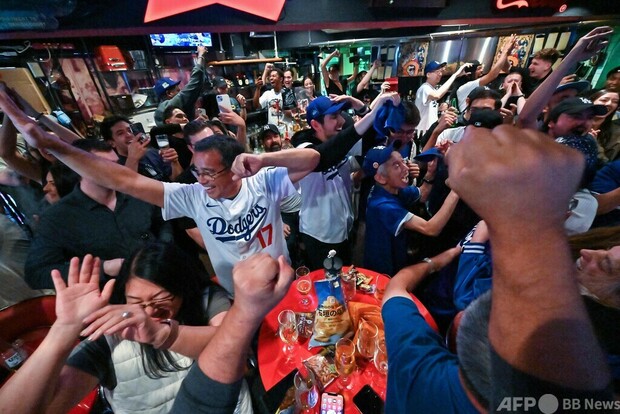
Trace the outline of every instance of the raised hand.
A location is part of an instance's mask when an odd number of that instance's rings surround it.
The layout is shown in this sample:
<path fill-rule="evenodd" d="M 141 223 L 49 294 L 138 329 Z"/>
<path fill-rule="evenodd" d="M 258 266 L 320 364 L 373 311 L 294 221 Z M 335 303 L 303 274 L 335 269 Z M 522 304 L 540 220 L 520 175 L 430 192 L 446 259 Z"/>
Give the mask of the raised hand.
<path fill-rule="evenodd" d="M 613 29 L 608 26 L 602 26 L 594 29 L 584 36 L 579 39 L 569 54 L 570 56 L 578 61 L 582 61 L 588 59 L 596 53 L 604 48 L 608 43 L 609 36 L 613 33 Z"/>
<path fill-rule="evenodd" d="M 125 339 L 143 343 L 151 344 L 161 342 L 161 337 L 169 329 L 147 314 L 140 304 L 125 304 L 123 305 L 109 305 L 87 316 L 83 322 L 89 325 L 81 332 L 81 336 L 86 336 L 91 340 L 95 340 L 104 334 L 109 335 L 116 334 Z M 170 317 L 173 315 L 166 315 Z"/>
<path fill-rule="evenodd" d="M 284 296 L 294 278 L 294 271 L 281 255 L 277 261 L 264 252 L 250 256 L 247 260 L 236 263 L 233 269 L 233 275 L 235 294 L 235 306 L 243 309 L 249 318 L 253 318 L 260 321 Z"/>
<path fill-rule="evenodd" d="M 464 137 L 459 143 L 452 145 L 446 156 L 450 175 L 450 185 L 487 223 L 490 229 L 499 228 L 509 231 L 514 231 L 516 225 L 538 229 L 548 226 L 561 228 L 569 200 L 576 190 L 584 167 L 584 158 L 577 151 L 558 144 L 540 132 L 502 125 L 490 130 L 483 128 L 467 127 Z M 538 195 L 545 195 L 545 203 L 541 203 Z M 524 194 L 532 194 L 532 197 L 523 197 Z"/>
<path fill-rule="evenodd" d="M 233 172 L 233 180 L 239 180 L 242 178 L 251 176 L 255 174 L 263 167 L 262 160 L 260 155 L 254 154 L 242 153 L 236 157 L 230 170 Z"/>
<path fill-rule="evenodd" d="M 81 328 L 84 318 L 99 309 L 108 304 L 115 280 L 108 281 L 101 292 L 99 288 L 100 260 L 89 254 L 85 256 L 81 266 L 78 257 L 71 258 L 66 284 L 63 279 L 61 274 L 57 269 L 51 272 L 52 279 L 57 293 L 56 304 L 57 323 Z"/>

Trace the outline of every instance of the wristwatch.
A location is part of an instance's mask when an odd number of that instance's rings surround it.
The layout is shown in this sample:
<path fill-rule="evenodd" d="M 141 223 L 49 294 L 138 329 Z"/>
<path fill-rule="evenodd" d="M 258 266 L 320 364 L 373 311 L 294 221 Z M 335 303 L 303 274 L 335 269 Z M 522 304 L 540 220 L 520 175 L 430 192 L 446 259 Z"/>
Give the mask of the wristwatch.
<path fill-rule="evenodd" d="M 423 178 L 422 181 L 423 183 L 432 184 L 430 185 L 434 184 L 435 179 L 430 180 L 426 178 Z"/>

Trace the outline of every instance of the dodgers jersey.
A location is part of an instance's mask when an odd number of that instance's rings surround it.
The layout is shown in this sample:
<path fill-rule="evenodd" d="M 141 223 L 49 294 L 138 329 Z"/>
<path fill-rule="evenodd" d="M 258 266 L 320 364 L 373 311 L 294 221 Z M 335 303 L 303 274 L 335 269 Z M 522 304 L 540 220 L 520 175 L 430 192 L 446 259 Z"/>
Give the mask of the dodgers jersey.
<path fill-rule="evenodd" d="M 276 258 L 283 254 L 290 262 L 283 230 L 283 226 L 280 214 L 280 200 L 296 191 L 289 178 L 287 169 L 270 167 L 260 170 L 256 175 L 242 179 L 241 191 L 232 199 L 211 199 L 201 184 L 164 183 L 164 205 L 161 216 L 166 220 L 187 216 L 195 221 L 203 239 L 220 284 L 232 297 L 233 293 L 232 269 L 235 263 L 259 252 L 265 252 Z"/>
<path fill-rule="evenodd" d="M 300 232 L 309 235 L 322 242 L 335 244 L 342 242 L 348 238 L 348 234 L 352 227 L 354 218 L 351 202 L 351 195 L 352 187 L 351 172 L 360 168 L 354 157 L 350 156 L 344 159 L 338 164 L 324 172 L 312 172 L 299 181 L 302 197 L 299 226 Z"/>

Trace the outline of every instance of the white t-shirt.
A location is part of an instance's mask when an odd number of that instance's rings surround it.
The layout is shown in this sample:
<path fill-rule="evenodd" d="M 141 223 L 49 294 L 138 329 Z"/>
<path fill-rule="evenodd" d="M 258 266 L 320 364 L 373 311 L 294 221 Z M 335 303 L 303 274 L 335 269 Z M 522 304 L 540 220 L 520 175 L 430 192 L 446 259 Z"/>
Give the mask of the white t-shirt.
<path fill-rule="evenodd" d="M 437 139 L 436 146 L 440 146 L 447 142 L 457 143 L 461 140 L 464 134 L 465 130 L 465 126 L 460 126 L 453 128 L 449 128 L 445 130 L 439 135 Z"/>
<path fill-rule="evenodd" d="M 480 86 L 479 79 L 475 79 L 477 80 L 470 81 L 460 86 L 457 90 L 458 105 L 459 107 L 458 109 L 462 114 L 465 110 L 467 105 L 466 103 L 466 99 L 471 92 L 477 87 Z"/>
<path fill-rule="evenodd" d="M 220 284 L 232 297 L 233 291 L 232 269 L 235 263 L 259 252 L 265 252 L 276 258 L 283 254 L 289 260 L 280 212 L 280 203 L 283 198 L 294 193 L 295 189 L 289 178 L 287 169 L 271 167 L 263 169 L 253 176 L 243 179 L 240 191 L 233 199 L 213 199 L 208 196 L 204 188 L 199 184 L 164 183 L 164 205 L 162 213 L 164 220 L 187 216 L 194 220 L 205 243 L 206 248 Z"/>
<path fill-rule="evenodd" d="M 438 119 L 438 101 L 429 99 L 429 95 L 435 88 L 427 82 L 424 82 L 417 91 L 416 94 L 415 104 L 419 111 L 421 119 L 417 129 L 421 131 L 427 131 L 433 123 L 435 123 Z"/>
<path fill-rule="evenodd" d="M 260 96 L 259 101 L 261 108 L 267 108 L 268 123 L 275 125 L 280 128 L 279 122 L 286 124 L 290 128 L 289 132 L 292 136 L 292 126 L 293 120 L 285 116 L 282 107 L 283 109 L 282 89 L 277 93 L 272 89 L 266 91 Z"/>
<path fill-rule="evenodd" d="M 312 172 L 299 181 L 302 198 L 299 227 L 301 233 L 309 235 L 322 242 L 335 244 L 345 241 L 352 227 L 354 218 L 351 201 L 352 184 L 351 172 L 360 168 L 355 158 L 351 156 L 344 159 L 337 165 L 324 172 Z"/>

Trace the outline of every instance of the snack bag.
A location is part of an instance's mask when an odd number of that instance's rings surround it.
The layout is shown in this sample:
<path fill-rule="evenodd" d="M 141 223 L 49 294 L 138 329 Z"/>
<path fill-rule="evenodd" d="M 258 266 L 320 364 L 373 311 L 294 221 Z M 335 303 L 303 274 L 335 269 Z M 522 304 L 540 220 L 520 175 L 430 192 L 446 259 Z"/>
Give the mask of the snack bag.
<path fill-rule="evenodd" d="M 316 312 L 313 334 L 309 342 L 309 348 L 334 344 L 348 332 L 351 328 L 351 324 L 349 314 L 347 311 L 343 294 L 340 284 L 340 278 L 330 280 L 322 280 L 314 282 L 318 301 L 318 306 Z"/>
<path fill-rule="evenodd" d="M 308 369 L 312 370 L 319 384 L 319 390 L 324 390 L 338 375 L 333 357 L 329 354 L 323 355 L 320 353 L 309 358 L 302 362 Z"/>

